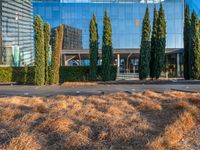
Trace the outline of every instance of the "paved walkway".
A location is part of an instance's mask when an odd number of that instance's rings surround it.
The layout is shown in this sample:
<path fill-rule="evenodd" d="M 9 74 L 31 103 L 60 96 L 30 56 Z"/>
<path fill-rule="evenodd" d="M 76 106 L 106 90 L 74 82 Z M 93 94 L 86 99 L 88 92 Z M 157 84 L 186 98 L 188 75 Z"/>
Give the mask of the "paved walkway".
<path fill-rule="evenodd" d="M 19 85 L 7 86 L 9 85 L 0 86 L 0 97 L 11 96 L 46 96 L 65 95 L 95 95 L 112 93 L 121 92 L 134 93 L 138 92 L 142 92 L 146 90 L 151 90 L 159 92 L 166 91 L 171 91 L 175 90 L 175 91 L 196 92 L 200 92 L 200 84 L 186 83 L 178 83 L 174 84 L 106 84 L 102 84 L 95 86 L 76 86 L 72 87 L 68 86 L 44 86 L 40 87 L 34 86 L 27 86 Z"/>

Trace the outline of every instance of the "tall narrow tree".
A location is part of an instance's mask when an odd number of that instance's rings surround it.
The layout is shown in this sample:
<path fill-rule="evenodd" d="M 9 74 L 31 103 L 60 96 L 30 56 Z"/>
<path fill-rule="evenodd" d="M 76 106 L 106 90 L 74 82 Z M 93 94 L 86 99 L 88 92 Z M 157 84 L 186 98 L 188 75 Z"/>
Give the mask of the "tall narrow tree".
<path fill-rule="evenodd" d="M 55 83 L 58 84 L 59 82 L 59 70 L 60 66 L 61 54 L 63 42 L 64 27 L 63 25 L 60 25 L 58 29 L 58 46 L 56 54 L 55 53 L 56 58 L 56 62 L 55 66 L 56 64 L 55 69 Z"/>
<path fill-rule="evenodd" d="M 157 44 L 156 46 L 157 42 L 157 25 L 158 13 L 156 9 L 156 4 L 154 7 L 154 15 L 153 26 L 151 38 L 151 53 L 150 66 L 149 64 L 150 70 L 150 76 L 152 79 L 155 78 L 155 74 L 156 68 L 155 69 L 156 61 L 156 56 Z"/>
<path fill-rule="evenodd" d="M 186 80 L 190 79 L 190 71 L 191 73 L 190 68 L 191 68 L 190 63 L 189 55 L 190 51 L 190 25 L 191 27 L 190 20 L 190 12 L 188 4 L 185 9 L 185 13 L 184 28 L 184 77 Z"/>
<path fill-rule="evenodd" d="M 35 39 L 35 84 L 40 86 L 43 85 L 44 85 L 45 77 L 45 59 L 44 42 L 44 38 L 43 27 L 43 23 L 42 19 L 38 16 L 35 16 L 34 19 L 34 23 Z"/>
<path fill-rule="evenodd" d="M 57 56 L 56 56 L 58 52 L 58 30 L 56 29 L 55 28 L 53 32 L 52 45 L 52 56 L 50 69 L 49 80 L 50 84 L 55 84 L 58 82 L 55 80 L 56 72 L 56 64 Z"/>
<path fill-rule="evenodd" d="M 50 43 L 50 33 L 51 31 L 49 23 L 45 23 L 44 26 L 44 44 L 45 58 L 45 84 L 48 84 L 49 80 L 49 57 Z"/>
<path fill-rule="evenodd" d="M 96 17 L 94 14 L 90 22 L 90 30 L 89 28 L 90 36 L 90 42 L 89 40 L 90 44 L 89 46 L 90 48 L 90 80 L 95 81 L 97 78 L 97 70 L 98 54 L 98 28 L 97 24 Z"/>
<path fill-rule="evenodd" d="M 107 11 L 105 11 L 104 18 L 103 34 L 102 41 L 102 79 L 103 81 L 107 81 L 111 80 L 111 69 L 113 62 L 113 56 L 112 39 L 112 29 L 111 25 L 110 18 L 107 13 Z"/>
<path fill-rule="evenodd" d="M 155 64 L 156 71 L 155 69 L 155 78 L 158 79 L 160 77 L 161 73 L 164 68 L 165 53 L 166 41 L 166 23 L 164 10 L 161 2 L 160 6 L 159 13 L 157 21 L 157 40 L 156 45 L 157 49 L 155 53 L 156 57 Z"/>
<path fill-rule="evenodd" d="M 199 20 L 197 15 L 193 10 L 191 21 L 191 53 L 190 57 L 191 61 L 191 66 L 192 70 L 191 73 L 193 79 L 200 79 L 200 42 L 199 31 L 200 29 L 199 24 Z"/>
<path fill-rule="evenodd" d="M 147 6 L 145 14 L 143 21 L 142 32 L 142 36 L 140 49 L 139 66 L 139 76 L 140 80 L 146 79 L 148 77 L 149 73 L 149 69 L 150 55 L 151 48 L 150 41 L 151 28 L 150 21 L 149 11 L 148 6 Z"/>

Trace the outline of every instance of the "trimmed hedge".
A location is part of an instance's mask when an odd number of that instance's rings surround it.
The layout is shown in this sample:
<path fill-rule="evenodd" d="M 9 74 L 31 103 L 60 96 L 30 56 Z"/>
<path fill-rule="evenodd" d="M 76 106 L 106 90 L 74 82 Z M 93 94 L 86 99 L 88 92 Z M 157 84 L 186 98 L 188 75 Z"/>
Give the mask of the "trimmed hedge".
<path fill-rule="evenodd" d="M 83 66 L 64 66 L 60 67 L 60 83 L 66 82 L 81 81 L 87 81 L 88 79 L 89 71 L 89 67 Z"/>
<path fill-rule="evenodd" d="M 67 82 L 84 81 L 89 81 L 89 66 L 62 66 L 64 67 L 60 67 L 60 83 Z M 116 80 L 117 71 L 117 67 L 116 66 L 112 66 L 111 69 L 111 80 Z M 97 75 L 97 80 L 102 80 L 102 66 L 98 66 Z"/>
<path fill-rule="evenodd" d="M 110 81 L 112 81 L 116 80 L 117 74 L 117 66 L 111 66 L 110 79 Z M 102 74 L 103 76 L 102 71 L 102 66 L 99 66 L 98 68 L 98 72 L 99 80 L 102 80 Z"/>
<path fill-rule="evenodd" d="M 34 78 L 35 72 L 35 67 L 0 67 L 0 82 L 16 82 L 20 84 L 34 84 L 35 82 Z M 61 66 L 59 72 L 60 70 L 59 76 L 60 74 L 60 83 L 67 82 L 89 81 L 89 66 Z M 116 66 L 112 66 L 112 70 L 111 79 L 114 80 L 116 79 L 117 69 L 117 67 Z M 98 80 L 101 80 L 102 78 L 102 67 L 100 66 L 98 66 L 98 73 L 97 71 Z"/>
<path fill-rule="evenodd" d="M 0 82 L 16 82 L 22 84 L 33 84 L 34 82 L 34 67 L 0 67 Z"/>

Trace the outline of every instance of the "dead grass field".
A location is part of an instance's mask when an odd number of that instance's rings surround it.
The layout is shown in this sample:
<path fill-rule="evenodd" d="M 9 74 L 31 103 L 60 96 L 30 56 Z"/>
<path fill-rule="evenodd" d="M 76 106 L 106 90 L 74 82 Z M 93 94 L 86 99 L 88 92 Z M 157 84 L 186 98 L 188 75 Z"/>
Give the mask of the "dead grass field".
<path fill-rule="evenodd" d="M 95 86 L 99 84 L 96 82 L 65 82 L 61 85 L 64 86 Z"/>
<path fill-rule="evenodd" d="M 157 150 L 196 150 L 200 149 L 200 93 L 193 94 L 177 92 L 171 92 L 157 93 L 149 91 L 139 94 L 131 94 L 121 93 L 98 96 L 58 96 L 49 98 L 37 97 L 30 98 L 22 97 L 16 97 L 0 98 L 0 149 L 7 150 L 71 150 L 75 149 L 100 150 Z"/>

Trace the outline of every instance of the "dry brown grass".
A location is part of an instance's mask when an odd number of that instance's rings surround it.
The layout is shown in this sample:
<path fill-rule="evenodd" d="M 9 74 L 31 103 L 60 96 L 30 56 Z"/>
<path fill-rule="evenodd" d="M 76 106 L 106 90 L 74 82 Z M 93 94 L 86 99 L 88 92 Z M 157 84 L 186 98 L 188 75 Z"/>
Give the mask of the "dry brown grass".
<path fill-rule="evenodd" d="M 42 150 L 42 148 L 40 144 L 38 142 L 36 138 L 32 135 L 30 135 L 26 133 L 22 133 L 21 135 L 15 138 L 12 138 L 12 139 L 9 144 L 5 146 L 6 147 L 2 149 L 9 150 Z"/>
<path fill-rule="evenodd" d="M 155 140 L 151 143 L 149 145 L 149 149 L 152 150 L 160 149 L 163 150 L 167 150 L 174 146 L 183 138 L 184 134 L 185 134 L 195 126 L 196 122 L 196 120 L 195 120 L 190 112 L 183 112 L 177 119 L 175 122 L 165 128 L 163 135 L 162 135 Z"/>
<path fill-rule="evenodd" d="M 94 82 L 66 82 L 61 85 L 66 86 L 95 86 L 99 84 L 95 82 Z"/>
<path fill-rule="evenodd" d="M 65 133 L 69 132 L 71 127 L 72 127 L 73 123 L 74 122 L 66 118 L 62 117 L 60 117 L 53 119 L 49 119 L 49 118 L 42 123 L 39 127 L 38 130 L 39 130 L 46 133 L 54 132 L 61 133 Z"/>
<path fill-rule="evenodd" d="M 121 150 L 132 149 L 138 150 L 143 149 L 157 150 L 178 149 L 182 149 L 181 147 L 187 147 L 183 141 L 187 138 L 192 139 L 193 133 L 191 130 L 197 130 L 200 119 L 200 93 L 192 93 L 170 92 L 158 93 L 151 91 L 147 91 L 143 93 L 134 94 L 120 93 L 98 96 L 65 96 L 61 95 L 49 98 L 35 97 L 31 98 L 21 97 L 16 97 L 0 98 L 0 149 L 13 150 L 32 150 L 49 149 L 47 150 L 84 149 L 90 150 L 98 149 L 102 149 L 106 150 L 113 149 Z M 196 139 L 200 138 L 196 134 Z"/>

